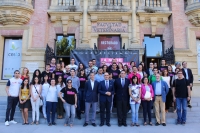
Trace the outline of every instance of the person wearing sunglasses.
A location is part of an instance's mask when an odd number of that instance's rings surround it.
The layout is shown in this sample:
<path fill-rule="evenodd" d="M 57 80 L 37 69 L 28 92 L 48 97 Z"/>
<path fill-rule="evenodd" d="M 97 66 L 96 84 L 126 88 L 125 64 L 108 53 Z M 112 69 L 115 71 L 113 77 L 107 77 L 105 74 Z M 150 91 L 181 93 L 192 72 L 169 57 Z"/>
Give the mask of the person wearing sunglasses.
<path fill-rule="evenodd" d="M 68 124 L 71 128 L 73 125 L 73 124 L 75 116 L 75 111 L 77 107 L 77 93 L 76 89 L 72 87 L 72 81 L 73 80 L 69 79 L 67 81 L 67 86 L 62 89 L 59 94 L 61 100 L 62 100 L 64 107 L 64 108 L 66 112 L 65 118 L 65 122 L 64 126 L 68 126 Z M 64 98 L 63 96 L 62 94 L 64 94 Z"/>
<path fill-rule="evenodd" d="M 9 126 L 9 122 L 10 123 L 16 124 L 17 123 L 14 119 L 15 109 L 19 101 L 19 95 L 20 87 L 22 83 L 22 79 L 20 79 L 20 74 L 19 70 L 15 70 L 14 73 L 14 77 L 12 77 L 12 78 L 8 80 L 6 87 L 7 99 L 8 102 L 7 103 L 6 115 L 5 124 L 7 126 Z"/>

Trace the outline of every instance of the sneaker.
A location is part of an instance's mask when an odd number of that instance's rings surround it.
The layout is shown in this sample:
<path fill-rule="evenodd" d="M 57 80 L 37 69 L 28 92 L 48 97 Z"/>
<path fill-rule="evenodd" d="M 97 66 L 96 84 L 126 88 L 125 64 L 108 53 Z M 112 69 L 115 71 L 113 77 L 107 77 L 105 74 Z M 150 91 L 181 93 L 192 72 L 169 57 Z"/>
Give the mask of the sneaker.
<path fill-rule="evenodd" d="M 185 122 L 180 123 L 183 125 L 184 125 L 187 123 Z"/>
<path fill-rule="evenodd" d="M 5 126 L 9 126 L 9 122 L 7 120 L 5 123 Z"/>
<path fill-rule="evenodd" d="M 181 123 L 182 122 L 178 121 L 177 120 L 176 125 L 181 124 Z"/>
<path fill-rule="evenodd" d="M 191 108 L 193 107 L 189 104 L 188 107 Z"/>
<path fill-rule="evenodd" d="M 8 123 L 17 124 L 17 122 L 13 120 L 12 120 Z"/>

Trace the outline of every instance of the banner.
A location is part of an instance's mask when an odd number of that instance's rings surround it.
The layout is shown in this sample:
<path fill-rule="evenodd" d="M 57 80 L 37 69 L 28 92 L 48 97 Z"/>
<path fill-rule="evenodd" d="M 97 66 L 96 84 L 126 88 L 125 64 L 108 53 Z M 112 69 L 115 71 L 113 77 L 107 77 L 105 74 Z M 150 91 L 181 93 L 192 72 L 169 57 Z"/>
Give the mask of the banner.
<path fill-rule="evenodd" d="M 197 52 L 198 56 L 197 57 L 198 71 L 198 79 L 200 82 L 200 40 L 196 40 L 197 44 Z"/>
<path fill-rule="evenodd" d="M 11 79 L 9 78 L 13 77 L 15 69 L 16 70 L 20 70 L 21 66 L 21 59 L 22 43 L 22 39 L 15 40 L 13 39 L 5 39 L 4 57 L 3 66 L 2 79 Z"/>
<path fill-rule="evenodd" d="M 98 49 L 101 50 L 120 50 L 121 49 L 121 45 L 120 36 L 99 36 L 98 41 Z"/>
<path fill-rule="evenodd" d="M 88 61 L 92 59 L 96 59 L 97 66 L 100 66 L 101 62 L 104 61 L 106 62 L 108 66 L 111 64 L 112 58 L 116 58 L 120 63 L 122 61 L 123 64 L 129 64 L 129 62 L 134 61 L 135 61 L 138 66 L 139 62 L 139 50 L 72 50 L 70 56 L 70 57 L 75 59 L 77 66 L 79 63 L 83 63 L 85 67 L 88 67 Z"/>

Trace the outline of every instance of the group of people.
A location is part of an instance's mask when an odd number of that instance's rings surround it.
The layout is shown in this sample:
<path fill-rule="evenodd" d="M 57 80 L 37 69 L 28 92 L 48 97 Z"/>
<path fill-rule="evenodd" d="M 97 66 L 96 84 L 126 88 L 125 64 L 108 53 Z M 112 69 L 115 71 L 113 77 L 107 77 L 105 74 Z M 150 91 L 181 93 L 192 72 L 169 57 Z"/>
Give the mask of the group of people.
<path fill-rule="evenodd" d="M 14 119 L 15 109 L 18 103 L 22 113 L 23 125 L 28 125 L 28 110 L 32 109 L 32 120 L 31 125 L 35 124 L 39 125 L 40 112 L 39 108 L 42 106 L 43 117 L 47 120 L 49 126 L 56 125 L 55 118 L 57 113 L 57 119 L 63 119 L 65 111 L 65 121 L 64 125 L 72 127 L 74 123 L 75 114 L 79 120 L 81 119 L 81 115 L 85 114 L 85 123 L 83 124 L 84 128 L 90 124 L 95 127 L 96 125 L 96 113 L 100 113 L 100 126 L 106 125 L 111 127 L 110 118 L 114 106 L 117 110 L 118 126 L 127 126 L 127 114 L 131 109 L 132 119 L 131 126 L 140 126 L 138 122 L 138 114 L 140 106 L 142 104 L 143 114 L 143 125 L 153 125 L 151 117 L 151 111 L 154 107 L 156 119 L 156 126 L 161 125 L 166 126 L 165 114 L 167 113 L 170 107 L 174 108 L 173 112 L 177 112 L 177 124 L 186 124 L 186 118 L 187 106 L 191 108 L 191 91 L 193 83 L 193 75 L 191 69 L 187 68 L 187 62 L 182 62 L 182 69 L 181 67 L 181 63 L 177 62 L 175 65 L 175 72 L 171 65 L 166 66 L 166 61 L 163 59 L 160 66 L 151 62 L 148 69 L 145 70 L 145 66 L 143 62 L 138 65 L 133 61 L 130 62 L 130 66 L 124 65 L 113 58 L 110 66 L 107 66 L 105 62 L 101 63 L 100 67 L 96 67 L 96 59 L 89 60 L 87 69 L 81 62 L 77 66 L 73 57 L 69 65 L 65 65 L 65 62 L 56 63 L 56 59 L 52 57 L 51 64 L 46 64 L 45 71 L 41 72 L 39 69 L 35 70 L 31 80 L 28 68 L 24 68 L 21 75 L 19 70 L 15 70 L 14 77 L 8 80 L 6 87 L 6 92 L 8 96 L 5 124 L 7 126 L 11 123 L 17 123 Z M 91 118 L 89 118 L 90 108 L 92 108 L 91 114 L 92 112 Z"/>

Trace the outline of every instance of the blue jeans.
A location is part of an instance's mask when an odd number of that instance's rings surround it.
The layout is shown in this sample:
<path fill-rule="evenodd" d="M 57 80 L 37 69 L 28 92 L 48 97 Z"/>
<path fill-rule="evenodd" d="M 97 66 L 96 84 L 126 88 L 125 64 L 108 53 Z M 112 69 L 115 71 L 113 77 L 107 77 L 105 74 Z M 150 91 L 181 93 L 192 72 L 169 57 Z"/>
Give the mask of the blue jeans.
<path fill-rule="evenodd" d="M 187 107 L 187 98 L 176 98 L 176 102 L 177 112 L 177 118 L 178 116 L 177 121 L 182 122 L 186 122 Z"/>
<path fill-rule="evenodd" d="M 140 104 L 141 103 L 136 103 L 138 104 L 130 104 L 131 108 L 132 116 L 132 123 L 138 123 L 138 112 Z"/>
<path fill-rule="evenodd" d="M 85 111 L 85 92 L 84 88 L 79 88 L 79 90 L 77 98 L 78 101 L 77 106 L 78 106 L 77 109 L 77 116 L 80 116 L 81 115 L 81 111 Z"/>
<path fill-rule="evenodd" d="M 46 101 L 47 111 L 47 122 L 50 123 L 50 122 L 53 123 L 55 122 L 55 115 L 57 106 L 57 102 L 52 102 Z M 51 122 L 50 119 L 50 112 L 52 112 L 51 117 Z"/>

